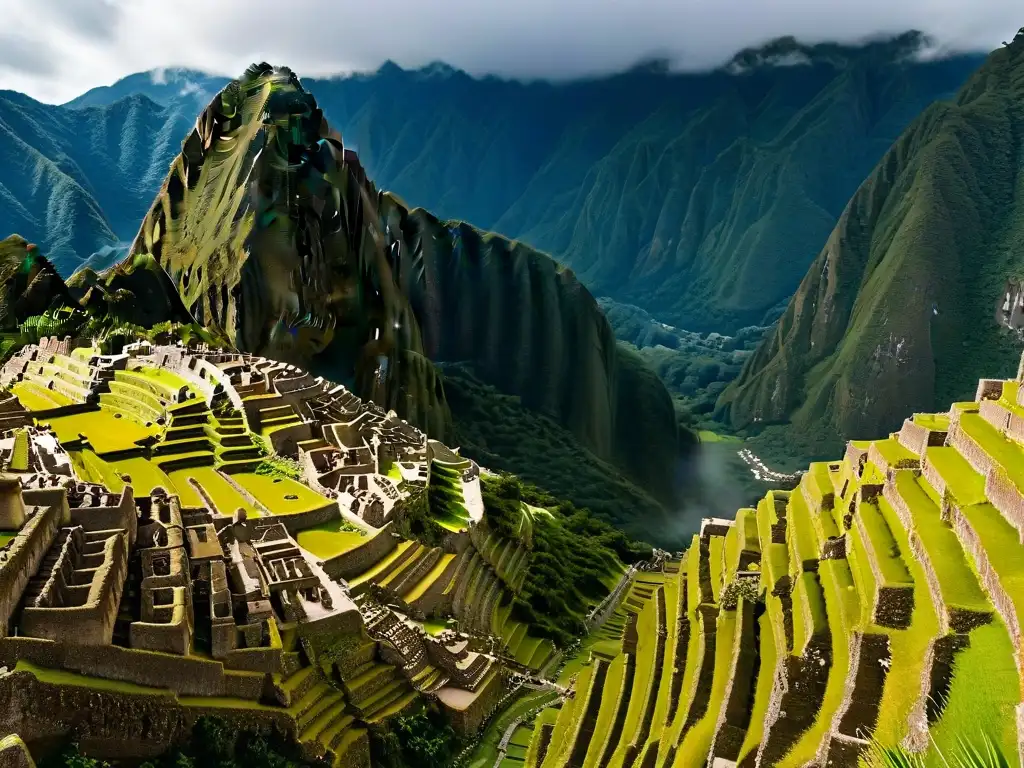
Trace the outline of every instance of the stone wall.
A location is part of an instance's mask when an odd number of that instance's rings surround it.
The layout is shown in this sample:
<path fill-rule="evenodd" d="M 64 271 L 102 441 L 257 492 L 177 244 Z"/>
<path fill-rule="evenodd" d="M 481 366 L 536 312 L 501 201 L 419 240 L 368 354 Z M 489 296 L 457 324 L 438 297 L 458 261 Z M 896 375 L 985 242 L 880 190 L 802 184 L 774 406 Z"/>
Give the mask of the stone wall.
<path fill-rule="evenodd" d="M 0 638 L 6 635 L 7 628 L 13 613 L 20 601 L 26 585 L 35 574 L 53 542 L 60 523 L 60 510 L 57 506 L 37 507 L 17 536 L 0 556 Z"/>
<path fill-rule="evenodd" d="M 323 568 L 331 578 L 348 580 L 364 572 L 392 552 L 397 546 L 398 540 L 391 532 L 392 525 L 389 523 L 375 535 L 364 543 L 346 552 L 323 561 Z"/>
<path fill-rule="evenodd" d="M 24 607 L 21 617 L 21 630 L 26 636 L 79 645 L 107 645 L 111 643 L 113 631 L 128 567 L 127 534 L 121 533 L 108 538 L 103 545 L 102 562 L 94 571 L 86 600 L 83 605 L 54 607 Z"/>
<path fill-rule="evenodd" d="M 1002 468 L 994 467 L 987 475 L 985 483 L 985 493 L 990 503 L 1000 511 L 1010 524 L 1016 528 L 1020 535 L 1024 539 L 1024 496 L 1021 491 L 1010 479 Z"/>

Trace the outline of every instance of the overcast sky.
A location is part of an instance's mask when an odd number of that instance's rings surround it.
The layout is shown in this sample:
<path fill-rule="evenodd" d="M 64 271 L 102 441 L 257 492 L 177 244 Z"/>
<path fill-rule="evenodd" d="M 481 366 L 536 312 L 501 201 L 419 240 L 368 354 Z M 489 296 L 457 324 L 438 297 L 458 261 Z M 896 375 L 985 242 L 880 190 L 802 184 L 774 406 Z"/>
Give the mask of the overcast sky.
<path fill-rule="evenodd" d="M 992 50 L 1024 24 L 1024 5 L 1018 0 L 364 0 L 0 0 L 0 89 L 21 90 L 43 101 L 64 102 L 93 86 L 108 84 L 127 74 L 164 66 L 182 66 L 235 76 L 254 60 L 289 65 L 300 77 L 372 69 L 389 58 L 409 68 L 440 59 L 475 74 L 561 78 L 619 70 L 650 56 L 670 56 L 680 68 L 699 69 L 718 65 L 741 48 L 789 34 L 811 43 L 825 40 L 856 41 L 871 36 L 920 28 L 946 47 L 959 50 Z"/>

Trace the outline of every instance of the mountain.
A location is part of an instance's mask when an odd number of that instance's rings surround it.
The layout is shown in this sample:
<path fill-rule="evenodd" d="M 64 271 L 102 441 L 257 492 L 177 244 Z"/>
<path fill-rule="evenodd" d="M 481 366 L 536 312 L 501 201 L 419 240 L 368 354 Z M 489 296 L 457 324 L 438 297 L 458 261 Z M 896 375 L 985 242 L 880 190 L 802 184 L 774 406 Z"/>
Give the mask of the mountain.
<path fill-rule="evenodd" d="M 38 245 L 66 277 L 94 253 L 132 239 L 173 157 L 180 151 L 181 141 L 193 123 L 199 108 L 186 99 L 163 106 L 136 92 L 109 105 L 78 109 L 42 104 L 20 94 L 0 91 L 0 232 L 17 232 Z"/>
<path fill-rule="evenodd" d="M 994 52 L 952 101 L 933 104 L 906 129 L 848 203 L 842 217 L 801 283 L 773 335 L 763 343 L 719 401 L 719 416 L 738 429 L 785 423 L 767 430 L 768 438 L 820 456 L 854 433 L 875 437 L 897 427 L 906 412 L 932 409 L 939 403 L 971 397 L 980 375 L 1012 374 L 1021 348 L 1020 289 L 1024 272 L 1024 42 L 1023 33 L 1010 45 Z"/>
<path fill-rule="evenodd" d="M 729 333 L 776 320 L 853 193 L 901 131 L 933 101 L 951 96 L 984 59 L 970 54 L 934 60 L 922 55 L 928 42 L 917 32 L 856 47 L 835 44 L 803 45 L 790 37 L 738 53 L 726 67 L 703 73 L 671 73 L 666 66 L 642 66 L 614 76 L 558 84 L 478 78 L 439 63 L 409 71 L 389 62 L 373 73 L 302 81 L 378 185 L 443 218 L 455 218 L 521 240 L 569 265 L 593 293 L 641 307 L 665 322 L 692 331 Z M 153 85 L 153 74 L 141 73 L 71 103 L 109 104 L 129 93 L 141 93 L 170 107 L 180 102 L 180 88 Z M 182 82 L 207 82 L 208 76 L 185 72 Z"/>
<path fill-rule="evenodd" d="M 95 107 L 105 107 L 125 98 L 142 95 L 159 104 L 164 105 L 191 102 L 198 113 L 231 79 L 185 68 L 163 68 L 129 75 L 108 86 L 98 86 L 63 105 L 70 108 Z"/>
<path fill-rule="evenodd" d="M 790 40 L 738 54 L 729 66 L 712 72 L 674 74 L 657 67 L 642 67 L 611 77 L 556 85 L 473 78 L 451 68 L 404 71 L 392 64 L 373 74 L 309 82 L 322 107 L 378 183 L 415 204 L 527 242 L 569 265 L 593 293 L 643 307 L 664 322 L 690 330 L 728 333 L 776 319 L 855 190 L 900 132 L 931 102 L 951 96 L 983 59 L 973 55 L 926 61 L 919 55 L 924 38 L 911 34 L 857 48 L 834 45 L 804 46 Z"/>
<path fill-rule="evenodd" d="M 675 462 L 681 448 L 674 405 L 662 382 L 632 353 L 619 347 L 595 300 L 570 272 L 539 251 L 457 221 L 443 221 L 422 209 L 410 209 L 396 196 L 378 191 L 355 155 L 329 126 L 315 99 L 290 71 L 259 64 L 224 89 L 201 114 L 172 166 L 124 261 L 103 273 L 87 268 L 70 279 L 85 305 L 104 306 L 118 322 L 147 327 L 167 321 L 196 322 L 241 350 L 301 365 L 337 380 L 439 437 L 450 435 L 453 425 L 442 379 L 433 363 L 463 363 L 481 380 L 562 426 L 590 455 L 613 465 L 636 485 L 631 490 L 647 509 L 653 498 L 669 506 L 676 500 Z M 620 523 L 640 525 L 628 507 L 619 511 Z"/>

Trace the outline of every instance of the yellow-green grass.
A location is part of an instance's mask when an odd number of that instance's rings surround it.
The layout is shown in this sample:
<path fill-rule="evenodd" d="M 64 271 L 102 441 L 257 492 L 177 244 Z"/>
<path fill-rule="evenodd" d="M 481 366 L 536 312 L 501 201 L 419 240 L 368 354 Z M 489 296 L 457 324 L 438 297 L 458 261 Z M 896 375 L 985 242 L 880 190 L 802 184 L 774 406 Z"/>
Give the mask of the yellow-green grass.
<path fill-rule="evenodd" d="M 530 744 L 524 763 L 524 768 L 537 768 L 539 755 L 540 741 L 539 736 L 543 729 L 543 725 L 555 725 L 561 710 L 549 707 L 541 711 L 538 715 L 535 721 L 535 735 Z M 479 764 L 475 762 L 471 764 L 471 768 L 487 768 L 493 764 L 493 760 L 491 763 Z M 551 745 L 547 748 L 551 751 Z"/>
<path fill-rule="evenodd" d="M 137 441 L 158 435 L 160 431 L 159 426 L 146 427 L 128 418 L 119 418 L 110 411 L 102 408 L 95 411 L 43 419 L 43 423 L 49 424 L 54 430 L 59 441 L 63 443 L 77 440 L 80 434 L 84 434 L 95 452 L 99 454 L 137 448 Z"/>
<path fill-rule="evenodd" d="M 802 655 L 807 642 L 816 634 L 827 628 L 828 617 L 821 585 L 817 574 L 813 572 L 804 572 L 796 579 L 792 599 L 794 650 L 794 655 Z"/>
<path fill-rule="evenodd" d="M 774 682 L 775 669 L 778 657 L 772 623 L 771 607 L 760 616 L 760 644 L 759 651 L 760 663 L 750 721 L 738 758 L 738 763 L 742 763 L 747 756 L 757 752 L 764 735 L 764 727 Z M 771 597 L 768 599 L 778 601 L 778 598 Z"/>
<path fill-rule="evenodd" d="M 233 516 L 237 508 L 242 507 L 250 518 L 260 515 L 253 505 L 229 483 L 217 470 L 210 466 L 200 466 L 176 470 L 169 473 L 169 477 L 177 490 L 182 504 L 189 507 L 184 498 L 199 499 L 199 504 L 204 504 L 201 497 L 189 481 L 193 479 L 198 482 L 211 498 L 221 515 Z"/>
<path fill-rule="evenodd" d="M 742 438 L 730 435 L 723 435 L 710 430 L 700 430 L 698 433 L 699 441 L 703 443 L 743 443 Z"/>
<path fill-rule="evenodd" d="M 889 464 L 894 467 L 898 466 L 902 462 L 910 462 L 918 459 L 918 456 L 913 453 L 906 448 L 895 438 L 886 439 L 874 441 L 874 445 L 878 451 Z"/>
<path fill-rule="evenodd" d="M 916 479 L 912 472 L 899 472 L 896 478 L 897 489 L 906 502 L 912 517 L 915 530 L 920 539 L 937 575 L 942 598 L 948 606 L 970 610 L 986 611 L 990 605 L 976 575 L 970 566 L 957 534 L 941 518 L 940 510 L 933 500 L 934 491 L 930 494 L 923 488 L 927 483 L 923 476 Z M 879 505 L 894 534 L 900 526 L 899 521 L 885 500 L 880 498 Z M 909 547 L 899 542 L 900 548 L 908 554 L 907 561 L 911 560 Z"/>
<path fill-rule="evenodd" d="M 915 413 L 912 418 L 912 422 L 928 430 L 937 431 L 948 431 L 950 422 L 948 413 L 927 414 L 923 413 Z"/>
<path fill-rule="evenodd" d="M 661 676 L 650 733 L 648 738 L 649 742 L 659 742 L 665 729 L 672 686 L 673 670 L 672 660 L 675 654 L 678 635 L 677 613 L 678 609 L 680 584 L 678 574 L 666 580 L 663 587 L 666 612 L 665 619 L 666 632 L 664 658 L 661 672 Z M 645 640 L 654 644 L 657 636 Z"/>
<path fill-rule="evenodd" d="M 801 479 L 801 483 L 805 485 L 810 496 L 814 501 L 816 505 L 820 506 L 823 502 L 825 494 L 833 491 L 831 476 L 828 468 L 828 464 L 824 462 L 815 462 L 810 465 L 809 470 Z"/>
<path fill-rule="evenodd" d="M 432 636 L 438 635 L 444 631 L 450 626 L 448 620 L 428 619 L 422 625 L 425 631 Z"/>
<path fill-rule="evenodd" d="M 402 474 L 397 462 L 392 462 L 387 471 L 386 476 L 391 479 L 397 484 L 403 481 Z"/>
<path fill-rule="evenodd" d="M 772 504 L 767 497 L 758 502 L 756 520 L 758 537 L 762 558 L 762 586 L 771 591 L 779 580 L 788 573 L 789 565 L 789 557 L 788 548 L 785 543 L 772 543 L 771 527 L 774 523 L 775 514 Z"/>
<path fill-rule="evenodd" d="M 1020 678 L 1014 661 L 1015 647 L 1002 621 L 998 619 L 970 632 L 970 646 L 956 654 L 947 705 L 938 722 L 929 729 L 935 746 L 944 754 L 952 752 L 964 735 L 989 734 L 1008 756 L 1017 754 L 1017 747 L 1014 709 L 1021 699 Z M 933 753 L 927 765 L 938 764 Z"/>
<path fill-rule="evenodd" d="M 705 765 L 723 702 L 731 671 L 736 632 L 737 611 L 720 611 L 717 623 L 715 656 L 713 680 L 706 713 L 686 735 L 680 748 L 674 765 L 678 768 L 695 768 Z"/>
<path fill-rule="evenodd" d="M 1024 620 L 1024 548 L 1020 544 L 1019 533 L 997 509 L 987 503 L 962 507 L 961 512 L 975 532 L 1000 583 L 1013 603 L 1019 619 Z"/>
<path fill-rule="evenodd" d="M 174 483 L 155 463 L 144 457 L 133 457 L 106 463 L 118 474 L 129 474 L 134 493 L 137 497 L 148 496 L 156 487 L 162 487 L 169 493 L 174 494 L 176 490 Z M 190 493 L 193 497 L 196 493 L 190 489 Z"/>
<path fill-rule="evenodd" d="M 722 588 L 724 561 L 723 555 L 725 547 L 725 539 L 721 536 L 711 536 L 708 544 L 711 585 L 715 603 L 719 603 Z"/>
<path fill-rule="evenodd" d="M 119 492 L 124 488 L 125 484 L 121 478 L 119 470 L 113 465 L 100 458 L 92 450 L 87 449 L 80 451 L 69 451 L 69 457 L 76 472 L 83 481 L 105 485 L 107 489 L 113 492 Z M 142 495 L 138 490 L 133 488 L 133 490 Z"/>
<path fill-rule="evenodd" d="M 176 374 L 166 369 L 146 366 L 141 368 L 135 369 L 129 372 L 140 375 L 176 393 L 182 387 L 191 387 L 190 383 Z"/>
<path fill-rule="evenodd" d="M 602 691 L 595 688 L 597 666 L 597 662 L 593 662 L 581 671 L 577 679 L 575 689 L 576 704 L 573 710 L 571 718 L 566 728 L 564 739 L 558 743 L 560 759 L 551 765 L 563 765 L 573 751 L 576 740 L 579 736 L 580 727 L 592 698 L 601 695 Z M 546 759 L 545 764 L 549 764 Z"/>
<path fill-rule="evenodd" d="M 457 555 L 452 554 L 444 554 L 439 559 L 432 569 L 413 587 L 412 591 L 406 594 L 404 598 L 406 602 L 411 603 L 423 596 L 426 592 L 441 576 L 450 565 Z"/>
<path fill-rule="evenodd" d="M 601 698 L 601 702 L 594 728 L 593 737 L 583 762 L 585 766 L 598 765 L 607 743 L 620 702 L 621 689 L 624 681 L 626 656 L 620 653 L 610 664 L 607 671 Z"/>
<path fill-rule="evenodd" d="M 865 464 L 861 479 L 861 485 L 883 485 L 886 479 L 885 474 L 874 462 L 868 461 Z"/>
<path fill-rule="evenodd" d="M 27 410 L 32 411 L 46 410 L 73 404 L 73 400 L 59 392 L 48 389 L 35 382 L 25 381 L 18 381 L 12 388 L 13 393 Z"/>
<path fill-rule="evenodd" d="M 629 703 L 621 738 L 609 764 L 611 768 L 621 766 L 625 756 L 625 752 L 631 740 L 636 734 L 648 702 L 649 692 L 653 679 L 657 632 L 657 601 L 653 599 L 648 601 L 638 616 L 636 628 L 640 640 L 635 661 L 635 671 L 632 689 L 629 695 Z"/>
<path fill-rule="evenodd" d="M 977 442 L 986 453 L 1006 472 L 1007 476 L 1018 490 L 1024 490 L 1024 450 L 1016 443 L 1006 439 L 1002 434 L 979 414 L 965 413 L 960 417 L 960 424 L 965 434 Z"/>
<path fill-rule="evenodd" d="M 728 579 L 735 573 L 739 559 L 738 539 L 737 526 L 733 525 L 727 532 L 725 537 L 723 550 L 724 564 L 724 573 L 723 578 Z"/>
<path fill-rule="evenodd" d="M 847 542 L 847 559 L 854 581 L 856 591 L 860 597 L 861 614 L 861 624 L 868 625 L 874 622 L 873 616 L 877 594 L 877 582 L 871 569 L 858 527 L 854 526 L 849 532 Z"/>
<path fill-rule="evenodd" d="M 851 574 L 847 563 L 843 560 L 826 560 L 821 562 L 819 569 L 819 581 L 824 592 L 825 604 L 832 641 L 832 661 L 823 698 L 814 723 L 800 738 L 783 760 L 782 765 L 799 766 L 812 762 L 820 744 L 826 737 L 835 714 L 842 702 L 850 663 L 849 644 L 852 631 L 859 617 L 859 607 Z"/>
<path fill-rule="evenodd" d="M 365 543 L 370 539 L 364 532 L 343 529 L 347 524 L 340 520 L 334 520 L 302 531 L 297 534 L 296 538 L 300 546 L 322 559 L 328 559 L 339 555 Z"/>
<path fill-rule="evenodd" d="M 546 768 L 559 765 L 564 757 L 568 754 L 567 750 L 571 748 L 571 739 L 574 727 L 580 714 L 585 707 L 586 694 L 594 668 L 592 664 L 583 668 L 577 677 L 575 685 L 576 694 L 574 698 L 564 700 L 560 711 L 546 756 L 542 766 Z"/>
<path fill-rule="evenodd" d="M 6 531 L 0 530 L 0 550 L 4 547 L 17 536 L 18 531 Z"/>
<path fill-rule="evenodd" d="M 913 580 L 906 566 L 904 555 L 897 543 L 889 526 L 876 504 L 862 502 L 859 506 L 857 513 L 860 518 L 873 550 L 883 586 L 896 586 L 912 584 Z M 910 552 L 906 551 L 906 556 L 910 557 Z"/>
<path fill-rule="evenodd" d="M 968 461 L 953 447 L 940 446 L 926 448 L 926 458 L 944 480 L 948 490 L 962 506 L 986 502 L 984 477 L 975 471 Z"/>
<path fill-rule="evenodd" d="M 408 540 L 404 540 L 398 544 L 394 550 L 368 570 L 349 581 L 350 586 L 355 586 L 369 580 L 373 580 L 382 573 L 396 561 L 414 543 Z"/>
<path fill-rule="evenodd" d="M 17 660 L 15 672 L 29 672 L 41 682 L 56 685 L 82 687 L 102 691 L 108 691 L 126 694 L 143 694 L 174 697 L 174 693 L 168 689 L 143 686 L 127 682 L 89 676 L 67 671 L 39 666 L 26 660 Z"/>
<path fill-rule="evenodd" d="M 788 507 L 787 526 L 787 539 L 790 545 L 790 567 L 794 575 L 798 574 L 805 568 L 805 564 L 820 557 L 819 541 L 811 513 L 802 494 L 798 491 L 791 494 Z"/>
<path fill-rule="evenodd" d="M 921 681 L 925 671 L 924 664 L 931 641 L 939 633 L 939 622 L 935 606 L 927 588 L 927 578 L 922 564 L 914 557 L 908 557 L 907 564 L 915 585 L 914 606 L 909 627 L 902 630 L 889 630 L 891 661 L 881 700 L 875 735 L 882 743 L 897 744 L 907 735 L 908 716 L 918 702 L 921 692 Z M 909 535 L 905 528 L 893 522 L 892 530 L 898 544 L 903 551 L 910 553 Z M 895 511 L 880 498 L 880 509 L 887 519 L 895 519 Z M 940 565 L 933 562 L 935 568 Z"/>
<path fill-rule="evenodd" d="M 237 473 L 231 477 L 275 514 L 295 514 L 319 508 L 325 505 L 327 499 L 301 483 L 290 478 L 250 473 Z"/>

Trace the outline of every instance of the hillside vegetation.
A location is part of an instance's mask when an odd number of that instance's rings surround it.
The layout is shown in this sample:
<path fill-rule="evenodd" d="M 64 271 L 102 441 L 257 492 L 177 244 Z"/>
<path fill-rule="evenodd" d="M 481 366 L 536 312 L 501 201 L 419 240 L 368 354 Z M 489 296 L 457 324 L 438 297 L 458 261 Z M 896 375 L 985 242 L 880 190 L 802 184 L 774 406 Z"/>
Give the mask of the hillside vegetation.
<path fill-rule="evenodd" d="M 776 329 L 747 363 L 740 377 L 719 399 L 719 416 L 737 429 L 784 423 L 788 427 L 767 429 L 764 441 L 786 444 L 792 455 L 825 456 L 854 434 L 879 435 L 896 426 L 907 411 L 934 409 L 938 403 L 971 395 L 980 374 L 1013 373 L 1021 345 L 1018 334 L 1008 331 L 1000 322 L 1009 282 L 1024 277 L 1024 173 L 1024 37 L 994 53 L 951 102 L 939 102 L 925 111 L 899 138 L 850 201 L 820 255 L 811 266 Z"/>

